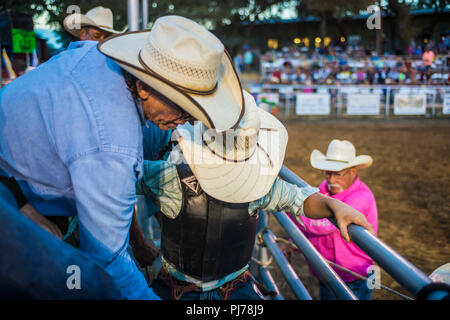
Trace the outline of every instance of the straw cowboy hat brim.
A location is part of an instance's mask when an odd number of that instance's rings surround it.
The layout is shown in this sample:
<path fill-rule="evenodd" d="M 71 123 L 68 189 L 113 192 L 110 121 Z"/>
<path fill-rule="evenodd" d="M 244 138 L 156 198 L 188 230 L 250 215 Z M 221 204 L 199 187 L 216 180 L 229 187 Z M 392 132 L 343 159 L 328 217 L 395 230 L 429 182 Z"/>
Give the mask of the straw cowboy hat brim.
<path fill-rule="evenodd" d="M 76 37 L 80 38 L 80 32 L 81 28 L 86 27 L 94 27 L 112 34 L 119 34 L 124 33 L 121 31 L 117 31 L 107 26 L 97 24 L 97 23 L 85 15 L 79 13 L 75 13 L 66 17 L 63 22 L 64 27 L 66 31 L 67 31 Z"/>
<path fill-rule="evenodd" d="M 372 157 L 365 155 L 360 155 L 353 158 L 352 160 L 346 161 L 327 159 L 327 156 L 318 150 L 313 150 L 310 157 L 310 163 L 314 168 L 326 171 L 332 171 L 337 172 L 351 167 L 366 168 L 370 167 L 372 165 L 373 161 Z"/>
<path fill-rule="evenodd" d="M 209 148 L 202 139 L 205 126 L 197 122 L 194 126 L 187 124 L 180 126 L 175 130 L 178 135 L 178 144 L 186 160 L 204 192 L 213 197 L 222 201 L 232 203 L 245 203 L 259 199 L 269 192 L 280 170 L 283 163 L 288 137 L 287 131 L 280 121 L 272 115 L 258 107 L 251 96 L 245 92 L 246 111 L 250 118 L 260 117 L 260 127 L 257 137 L 257 142 L 255 150 L 245 161 L 227 161 Z"/>
<path fill-rule="evenodd" d="M 104 54 L 115 61 L 123 68 L 168 98 L 194 117 L 208 127 L 221 131 L 237 127 L 245 111 L 245 107 L 241 84 L 230 57 L 225 50 L 221 60 L 219 75 L 216 86 L 212 91 L 207 93 L 199 92 L 194 92 L 175 83 L 148 68 L 142 61 L 140 54 L 141 49 L 151 31 L 149 30 L 141 30 L 112 36 L 102 41 L 98 45 L 98 49 Z"/>

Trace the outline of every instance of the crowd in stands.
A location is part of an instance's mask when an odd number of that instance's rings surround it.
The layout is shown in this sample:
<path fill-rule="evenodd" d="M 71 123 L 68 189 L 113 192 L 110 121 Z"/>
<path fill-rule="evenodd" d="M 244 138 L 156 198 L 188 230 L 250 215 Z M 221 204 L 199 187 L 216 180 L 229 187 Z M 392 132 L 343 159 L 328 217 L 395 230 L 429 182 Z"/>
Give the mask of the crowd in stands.
<path fill-rule="evenodd" d="M 264 83 L 277 84 L 294 84 L 303 85 L 326 84 L 332 85 L 341 84 L 390 85 L 450 85 L 450 35 L 441 42 L 437 45 L 430 41 L 429 45 L 423 50 L 412 45 L 408 48 L 408 55 L 398 55 L 386 54 L 379 56 L 373 51 L 367 51 L 361 46 L 353 46 L 344 50 L 340 47 L 317 48 L 312 52 L 296 46 L 285 47 L 277 51 L 269 51 L 260 56 L 261 70 L 261 79 Z"/>

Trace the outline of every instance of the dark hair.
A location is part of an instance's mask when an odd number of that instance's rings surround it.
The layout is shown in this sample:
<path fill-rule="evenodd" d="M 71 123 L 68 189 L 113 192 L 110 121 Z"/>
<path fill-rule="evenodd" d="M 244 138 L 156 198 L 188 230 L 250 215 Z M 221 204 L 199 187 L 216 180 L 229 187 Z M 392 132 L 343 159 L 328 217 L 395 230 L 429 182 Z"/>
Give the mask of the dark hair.
<path fill-rule="evenodd" d="M 122 69 L 122 74 L 123 72 L 124 79 L 129 91 L 130 91 L 132 98 L 136 101 L 137 101 L 139 97 L 137 89 L 136 82 L 139 80 L 135 76 L 128 72 L 124 69 Z"/>
<path fill-rule="evenodd" d="M 130 91 L 132 98 L 136 101 L 138 101 L 139 97 L 139 96 L 136 83 L 139 79 L 124 69 L 122 69 L 123 75 L 124 75 L 124 79 L 129 91 Z M 159 100 L 164 102 L 165 104 L 174 106 L 183 110 L 181 107 L 171 100 L 145 83 L 146 82 L 141 82 L 144 84 L 145 88 L 149 93 L 150 94 L 155 97 Z"/>

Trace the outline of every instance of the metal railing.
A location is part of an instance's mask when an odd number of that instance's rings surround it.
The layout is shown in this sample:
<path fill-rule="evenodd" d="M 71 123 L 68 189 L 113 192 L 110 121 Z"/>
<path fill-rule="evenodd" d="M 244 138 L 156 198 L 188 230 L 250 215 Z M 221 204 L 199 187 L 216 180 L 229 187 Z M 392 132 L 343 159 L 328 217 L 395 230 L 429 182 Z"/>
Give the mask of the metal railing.
<path fill-rule="evenodd" d="M 420 270 L 379 239 L 360 226 L 351 224 L 348 229 L 351 240 L 368 255 L 395 280 L 405 289 L 416 298 L 424 298 L 430 300 L 441 300 L 449 295 L 448 286 L 442 284 L 444 288 L 440 287 Z M 277 212 L 272 214 L 292 239 L 322 282 L 340 299 L 353 300 L 357 299 L 353 293 L 314 247 L 286 214 L 282 212 Z M 297 298 L 310 300 L 311 297 L 276 243 L 274 234 L 269 230 L 267 213 L 260 212 L 263 227 L 259 234 L 261 248 L 260 253 L 266 250 L 270 252 Z M 267 267 L 267 255 L 260 254 L 261 264 L 259 268 L 259 278 L 268 288 L 278 293 L 277 299 L 283 299 Z M 307 185 L 304 181 L 283 165 L 279 175 L 283 180 L 301 187 Z M 336 225 L 334 218 L 329 218 L 331 222 Z"/>
<path fill-rule="evenodd" d="M 450 117 L 450 86 L 434 85 L 323 85 L 302 85 L 280 84 L 269 84 L 254 83 L 246 85 L 246 89 L 254 95 L 260 104 L 263 97 L 268 94 L 275 94 L 275 101 L 268 101 L 276 105 L 278 110 L 277 115 L 286 118 L 307 118 L 312 116 L 333 119 L 365 117 L 375 119 L 381 119 L 413 117 L 431 118 L 446 117 Z M 297 93 L 326 93 L 330 95 L 329 108 L 329 112 L 321 114 L 297 114 Z M 373 98 L 378 98 L 378 106 L 369 110 L 364 110 L 360 113 L 352 111 L 349 107 L 349 98 L 354 99 L 353 94 L 365 94 L 378 95 Z M 417 110 L 413 110 L 405 113 L 400 113 L 400 103 L 396 104 L 396 96 L 399 94 L 405 96 L 416 96 L 425 95 L 424 108 L 417 107 Z"/>

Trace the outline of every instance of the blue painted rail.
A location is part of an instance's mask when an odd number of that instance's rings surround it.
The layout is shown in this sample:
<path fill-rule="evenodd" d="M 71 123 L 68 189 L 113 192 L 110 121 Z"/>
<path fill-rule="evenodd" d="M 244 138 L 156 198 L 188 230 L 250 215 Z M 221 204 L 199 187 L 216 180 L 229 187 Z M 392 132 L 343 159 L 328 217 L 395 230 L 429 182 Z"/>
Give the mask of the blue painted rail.
<path fill-rule="evenodd" d="M 344 282 L 330 266 L 316 249 L 286 214 L 282 212 L 274 212 L 274 216 L 289 235 L 307 260 L 313 267 L 322 283 L 328 287 L 335 294 L 338 299 L 347 300 L 356 300 L 357 298 Z"/>
<path fill-rule="evenodd" d="M 286 279 L 287 282 L 293 291 L 295 295 L 298 299 L 305 300 L 312 300 L 312 298 L 308 292 L 290 264 L 278 246 L 275 240 L 275 236 L 273 234 L 270 230 L 266 229 L 262 235 L 264 242 L 268 248 Z"/>

